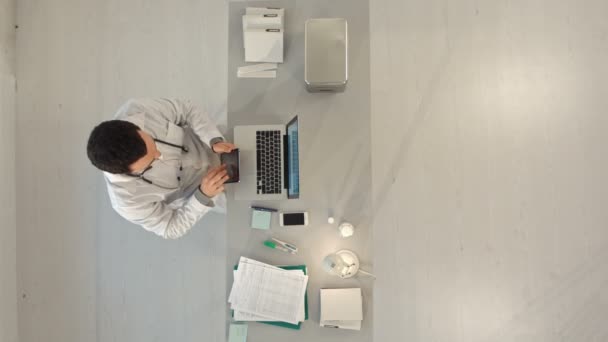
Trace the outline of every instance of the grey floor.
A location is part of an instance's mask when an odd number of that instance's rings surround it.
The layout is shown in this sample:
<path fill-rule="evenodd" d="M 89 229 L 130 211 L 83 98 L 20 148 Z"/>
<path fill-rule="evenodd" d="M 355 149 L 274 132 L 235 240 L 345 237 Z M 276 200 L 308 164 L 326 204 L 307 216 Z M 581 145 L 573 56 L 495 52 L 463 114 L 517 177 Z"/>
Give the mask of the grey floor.
<path fill-rule="evenodd" d="M 604 149 L 608 144 L 607 95 L 608 59 L 608 2 L 594 1 L 372 1 L 371 14 L 372 38 L 372 148 L 375 209 L 375 270 L 380 276 L 376 284 L 375 340 L 438 341 L 607 341 L 608 286 L 608 215 L 606 209 L 608 159 Z"/>
<path fill-rule="evenodd" d="M 605 206 L 608 190 L 606 153 L 608 54 L 608 3 L 601 1 L 465 1 L 371 0 L 372 146 L 375 274 L 374 341 L 607 341 L 608 327 L 603 322 L 608 313 L 608 215 Z M 24 1 L 18 1 L 17 68 L 17 259 L 20 341 L 224 341 L 224 293 L 225 247 L 222 217 L 210 217 L 180 242 L 162 241 L 121 220 L 110 208 L 99 174 L 88 165 L 83 148 L 91 126 L 111 115 L 126 98 L 140 96 L 184 96 L 205 107 L 217 121 L 225 125 L 226 79 L 226 1 Z"/>
<path fill-rule="evenodd" d="M 14 1 L 0 0 L 0 161 L 0 282 L 0 342 L 16 342 L 17 338 L 16 259 L 16 214 L 15 191 L 15 102 L 16 93 L 15 85 L 15 35 L 14 31 L 16 6 Z"/>

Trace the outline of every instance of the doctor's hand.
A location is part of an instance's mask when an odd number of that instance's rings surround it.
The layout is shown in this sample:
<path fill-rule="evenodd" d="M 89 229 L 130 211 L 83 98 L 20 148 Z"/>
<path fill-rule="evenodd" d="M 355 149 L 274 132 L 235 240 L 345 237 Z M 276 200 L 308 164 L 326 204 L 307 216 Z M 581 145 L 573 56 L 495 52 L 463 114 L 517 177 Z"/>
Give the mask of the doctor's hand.
<path fill-rule="evenodd" d="M 225 165 L 220 165 L 220 166 L 210 169 L 208 173 L 203 178 L 201 182 L 200 189 L 206 197 L 212 198 L 225 190 L 223 184 L 230 178 L 227 174 L 226 167 Z"/>
<path fill-rule="evenodd" d="M 228 153 L 237 148 L 236 147 L 234 144 L 226 142 L 218 142 L 213 145 L 212 148 L 215 153 Z"/>

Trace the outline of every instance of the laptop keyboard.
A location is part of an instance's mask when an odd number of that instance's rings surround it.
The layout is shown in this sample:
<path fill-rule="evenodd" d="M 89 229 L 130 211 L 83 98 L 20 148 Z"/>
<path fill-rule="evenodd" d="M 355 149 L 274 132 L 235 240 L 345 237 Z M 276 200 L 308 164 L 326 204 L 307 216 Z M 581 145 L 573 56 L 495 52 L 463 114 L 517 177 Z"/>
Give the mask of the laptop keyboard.
<path fill-rule="evenodd" d="M 281 134 L 279 130 L 271 131 L 256 131 L 257 175 L 257 194 L 280 194 L 282 189 L 281 178 L 282 180 L 281 155 Z"/>

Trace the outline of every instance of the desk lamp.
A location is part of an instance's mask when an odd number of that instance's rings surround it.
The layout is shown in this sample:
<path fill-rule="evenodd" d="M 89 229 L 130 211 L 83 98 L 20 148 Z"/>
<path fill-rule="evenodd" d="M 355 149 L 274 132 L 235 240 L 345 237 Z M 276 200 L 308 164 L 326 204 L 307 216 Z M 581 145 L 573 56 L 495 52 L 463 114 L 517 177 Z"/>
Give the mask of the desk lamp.
<path fill-rule="evenodd" d="M 337 276 L 344 279 L 353 277 L 355 275 L 359 272 L 375 278 L 373 274 L 360 269 L 360 265 L 358 257 L 355 253 L 349 250 L 340 250 L 325 257 L 323 261 L 323 269 L 330 274 Z"/>

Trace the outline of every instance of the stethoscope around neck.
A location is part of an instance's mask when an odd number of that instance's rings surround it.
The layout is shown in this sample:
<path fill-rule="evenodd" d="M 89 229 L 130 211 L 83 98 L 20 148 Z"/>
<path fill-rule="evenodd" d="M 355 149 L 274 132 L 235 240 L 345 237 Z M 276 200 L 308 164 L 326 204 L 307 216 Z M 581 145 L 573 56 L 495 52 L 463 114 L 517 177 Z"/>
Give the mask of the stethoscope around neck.
<path fill-rule="evenodd" d="M 165 145 L 180 149 L 184 152 L 186 153 L 190 151 L 189 150 L 186 146 L 182 145 L 173 144 L 159 139 L 154 139 L 154 141 Z"/>
<path fill-rule="evenodd" d="M 129 173 L 128 175 L 134 177 L 139 178 L 145 182 L 149 184 L 157 186 L 164 189 L 171 190 L 177 189 L 179 187 L 175 187 L 171 188 L 159 185 L 154 183 L 150 180 L 145 177 L 145 173 L 151 169 L 152 169 L 152 164 L 149 165 L 149 166 L 144 169 L 141 173 L 137 174 L 133 174 Z M 188 147 L 171 143 L 158 139 L 154 139 L 155 142 L 163 144 L 172 147 L 180 149 L 185 153 L 188 153 L 189 151 Z M 180 170 L 182 169 L 180 166 Z M 179 181 L 179 176 L 178 179 Z"/>

